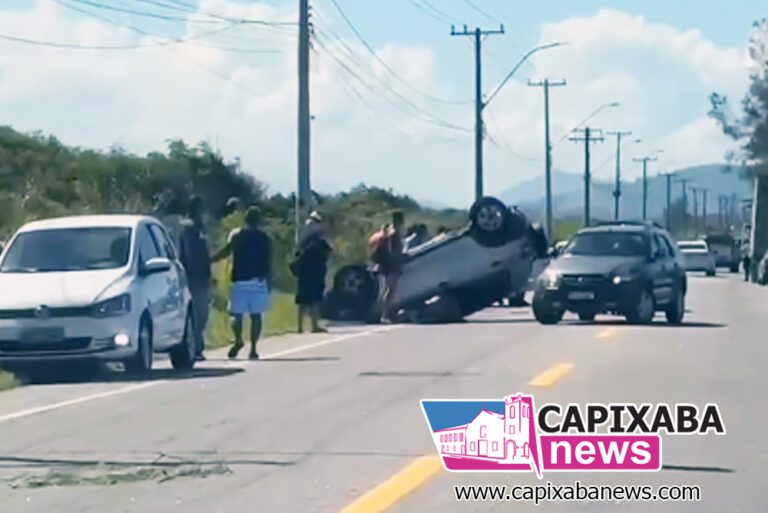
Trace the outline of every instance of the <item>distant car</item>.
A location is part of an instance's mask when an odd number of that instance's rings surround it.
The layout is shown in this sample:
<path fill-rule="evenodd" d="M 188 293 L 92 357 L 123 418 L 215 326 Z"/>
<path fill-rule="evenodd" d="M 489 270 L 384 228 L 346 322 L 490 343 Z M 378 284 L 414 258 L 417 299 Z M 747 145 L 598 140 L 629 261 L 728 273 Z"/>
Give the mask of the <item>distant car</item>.
<path fill-rule="evenodd" d="M 705 272 L 707 276 L 716 276 L 716 265 L 715 258 L 705 241 L 700 240 L 698 241 L 682 241 L 678 242 L 678 247 L 683 256 L 684 263 L 686 271 L 696 271 Z"/>
<path fill-rule="evenodd" d="M 758 283 L 762 285 L 768 285 L 768 250 L 757 264 L 756 277 Z"/>
<path fill-rule="evenodd" d="M 128 371 L 145 372 L 152 368 L 154 352 L 169 352 L 172 365 L 178 369 L 192 369 L 195 360 L 191 298 L 186 286 L 186 277 L 170 238 L 161 224 L 153 218 L 138 216 L 81 216 L 32 222 L 22 227 L 9 242 L 0 262 L 0 354 L 0 366 L 27 367 L 38 363 L 123 362 Z"/>
<path fill-rule="evenodd" d="M 543 324 L 558 324 L 567 310 L 576 313 L 581 320 L 592 321 L 598 313 L 611 313 L 625 316 L 629 322 L 639 324 L 650 323 L 656 311 L 664 311 L 668 321 L 673 324 L 680 324 L 684 318 L 687 283 L 682 257 L 668 233 L 658 226 L 642 223 L 614 222 L 580 230 L 571 240 L 563 252 L 544 272 L 538 281 L 533 301 L 533 309 L 536 319 Z"/>
<path fill-rule="evenodd" d="M 471 207 L 468 226 L 460 231 L 440 235 L 406 253 L 406 259 L 393 300 L 393 308 L 406 314 L 425 317 L 438 322 L 458 319 L 526 289 L 535 258 L 546 256 L 547 245 L 546 236 L 541 228 L 531 223 L 521 211 L 509 208 L 497 199 L 488 197 L 477 202 Z M 381 316 L 381 289 L 379 276 L 362 265 L 342 267 L 334 278 L 334 286 L 326 298 L 324 312 L 326 317 L 353 320 L 376 320 Z"/>
<path fill-rule="evenodd" d="M 738 272 L 741 264 L 741 251 L 737 241 L 731 234 L 709 234 L 704 239 L 715 258 L 715 263 L 717 267 L 727 267 L 733 273 Z"/>

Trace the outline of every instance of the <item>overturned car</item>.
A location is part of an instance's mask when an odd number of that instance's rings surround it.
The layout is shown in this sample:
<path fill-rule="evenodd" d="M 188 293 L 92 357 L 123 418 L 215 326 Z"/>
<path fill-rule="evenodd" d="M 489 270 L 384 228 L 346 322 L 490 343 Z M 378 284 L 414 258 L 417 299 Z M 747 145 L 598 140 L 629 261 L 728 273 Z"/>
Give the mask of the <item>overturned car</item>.
<path fill-rule="evenodd" d="M 496 198 L 486 197 L 476 202 L 470 210 L 468 224 L 461 230 L 437 236 L 420 245 L 406 251 L 404 266 L 391 302 L 399 320 L 419 322 L 453 322 L 526 289 L 535 261 L 546 256 L 548 247 L 546 234 L 539 225 L 531 223 L 523 213 L 515 208 L 509 208 Z M 333 286 L 326 296 L 323 307 L 324 316 L 329 319 L 377 322 L 382 313 L 383 277 L 363 265 L 350 265 L 340 269 L 334 277 Z"/>

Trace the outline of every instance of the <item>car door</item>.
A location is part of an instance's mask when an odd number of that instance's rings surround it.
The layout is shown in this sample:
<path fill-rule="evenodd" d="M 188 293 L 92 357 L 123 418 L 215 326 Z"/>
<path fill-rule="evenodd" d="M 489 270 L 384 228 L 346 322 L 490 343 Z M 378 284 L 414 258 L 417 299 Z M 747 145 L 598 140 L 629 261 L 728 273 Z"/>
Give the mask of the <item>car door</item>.
<path fill-rule="evenodd" d="M 664 238 L 659 233 L 653 235 L 653 242 L 652 246 L 657 249 L 655 253 L 656 257 L 653 263 L 655 267 L 655 271 L 657 275 L 655 279 L 656 298 L 657 304 L 668 304 L 672 299 L 675 281 L 675 256 L 671 249 Z"/>
<path fill-rule="evenodd" d="M 180 263 L 174 247 L 164 229 L 158 224 L 153 223 L 148 225 L 160 252 L 160 256 L 168 259 L 173 265 L 167 274 L 165 291 L 167 298 L 169 343 L 173 344 L 181 340 L 183 336 L 186 318 L 186 305 L 184 289 L 186 282 L 184 270 Z"/>
<path fill-rule="evenodd" d="M 143 297 L 144 305 L 149 311 L 153 321 L 153 343 L 156 349 L 162 349 L 169 346 L 171 334 L 171 328 L 172 310 L 169 303 L 170 272 L 162 272 L 139 276 Z M 144 223 L 138 226 L 137 231 L 138 264 L 140 270 L 143 263 L 162 256 L 159 246 L 151 232 L 148 224 Z"/>
<path fill-rule="evenodd" d="M 686 277 L 686 273 L 684 261 L 684 257 L 675 243 L 669 235 L 665 233 L 662 237 L 666 243 L 670 254 L 671 277 L 674 288 L 676 289 L 678 285 L 682 283 L 685 289 Z"/>

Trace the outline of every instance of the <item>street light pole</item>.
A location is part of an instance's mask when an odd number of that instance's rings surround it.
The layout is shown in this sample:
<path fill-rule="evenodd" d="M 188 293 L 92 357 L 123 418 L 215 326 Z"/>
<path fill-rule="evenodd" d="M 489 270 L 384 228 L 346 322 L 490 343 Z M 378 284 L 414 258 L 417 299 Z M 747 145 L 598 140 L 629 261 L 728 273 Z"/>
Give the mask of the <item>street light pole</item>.
<path fill-rule="evenodd" d="M 621 148 L 623 136 L 632 134 L 632 131 L 622 131 L 618 130 L 616 131 L 608 132 L 608 135 L 615 135 L 617 140 L 616 155 L 615 187 L 613 192 L 614 200 L 614 220 L 618 221 L 620 212 L 621 181 Z"/>
<path fill-rule="evenodd" d="M 551 80 L 547 78 L 542 81 L 537 82 L 529 81 L 528 86 L 543 87 L 544 93 L 545 136 L 545 191 L 546 205 L 545 209 L 546 229 L 547 234 L 551 237 L 553 232 L 552 184 L 551 186 L 552 150 L 550 138 L 550 122 L 549 93 L 550 87 L 559 87 L 567 85 L 565 80 Z"/>

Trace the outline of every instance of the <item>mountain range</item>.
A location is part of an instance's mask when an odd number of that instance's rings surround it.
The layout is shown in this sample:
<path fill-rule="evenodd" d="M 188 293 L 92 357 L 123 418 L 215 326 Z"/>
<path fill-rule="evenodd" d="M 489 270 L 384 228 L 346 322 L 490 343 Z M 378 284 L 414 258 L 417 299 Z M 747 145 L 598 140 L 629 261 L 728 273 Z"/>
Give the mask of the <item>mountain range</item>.
<path fill-rule="evenodd" d="M 707 215 L 717 215 L 719 196 L 735 194 L 739 199 L 751 197 L 752 182 L 745 177 L 744 169 L 738 166 L 703 165 L 676 170 L 672 190 L 672 202 L 682 197 L 682 186 L 677 180 L 686 179 L 691 181 L 688 191 L 689 212 L 693 210 L 693 195 L 690 186 L 708 189 L 707 198 Z M 583 174 L 557 171 L 552 174 L 553 208 L 555 218 L 582 216 L 584 199 Z M 515 205 L 534 218 L 541 219 L 545 209 L 545 185 L 543 176 L 516 185 L 499 194 L 499 198 L 509 205 Z M 593 181 L 591 191 L 591 214 L 594 219 L 612 219 L 614 214 L 613 182 Z M 642 178 L 622 183 L 622 193 L 620 201 L 620 217 L 624 219 L 637 219 L 642 217 Z M 648 192 L 647 209 L 649 218 L 662 220 L 666 206 L 666 176 L 656 175 L 648 178 Z M 703 194 L 698 193 L 699 213 L 703 206 Z"/>

